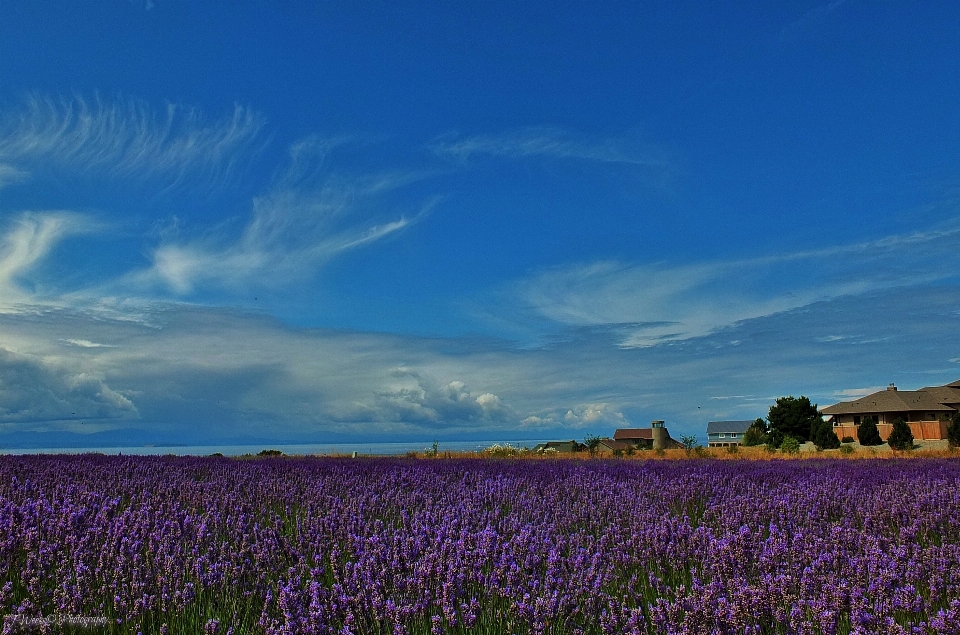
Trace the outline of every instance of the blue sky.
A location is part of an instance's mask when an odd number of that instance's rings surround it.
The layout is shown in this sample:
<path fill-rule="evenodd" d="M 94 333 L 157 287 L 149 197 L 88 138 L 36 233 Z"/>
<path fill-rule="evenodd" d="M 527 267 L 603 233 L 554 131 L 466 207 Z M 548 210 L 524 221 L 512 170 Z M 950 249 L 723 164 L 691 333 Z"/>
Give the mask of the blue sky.
<path fill-rule="evenodd" d="M 960 10 L 953 4 L 855 1 L 750 3 L 304 1 L 215 3 L 176 1 L 69 3 L 1 1 L 0 12 L 0 445 L 105 444 L 576 438 L 664 418 L 674 435 L 702 434 L 708 420 L 763 417 L 776 396 L 804 394 L 824 406 L 893 382 L 906 389 L 960 379 Z"/>

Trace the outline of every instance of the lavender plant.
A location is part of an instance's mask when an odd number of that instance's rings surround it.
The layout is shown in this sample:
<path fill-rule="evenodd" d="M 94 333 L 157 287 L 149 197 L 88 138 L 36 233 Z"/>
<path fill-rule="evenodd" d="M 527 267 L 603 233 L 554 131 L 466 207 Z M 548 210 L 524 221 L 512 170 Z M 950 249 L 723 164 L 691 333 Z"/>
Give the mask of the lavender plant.
<path fill-rule="evenodd" d="M 854 461 L 559 461 L 358 459 L 267 459 L 242 461 L 220 458 L 61 456 L 0 458 L 0 606 L 6 633 L 26 632 L 25 619 L 67 615 L 109 618 L 113 633 L 320 634 L 464 634 L 935 633 L 960 632 L 960 463 L 952 460 Z"/>

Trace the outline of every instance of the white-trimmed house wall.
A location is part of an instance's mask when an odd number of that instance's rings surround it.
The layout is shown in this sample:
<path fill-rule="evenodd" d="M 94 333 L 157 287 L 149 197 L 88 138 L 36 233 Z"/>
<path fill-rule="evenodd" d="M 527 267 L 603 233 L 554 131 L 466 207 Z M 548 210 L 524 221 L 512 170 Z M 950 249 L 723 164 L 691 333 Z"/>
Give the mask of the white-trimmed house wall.
<path fill-rule="evenodd" d="M 742 441 L 743 433 L 730 432 L 712 433 L 708 434 L 708 447 L 728 447 L 732 445 L 741 445 Z"/>

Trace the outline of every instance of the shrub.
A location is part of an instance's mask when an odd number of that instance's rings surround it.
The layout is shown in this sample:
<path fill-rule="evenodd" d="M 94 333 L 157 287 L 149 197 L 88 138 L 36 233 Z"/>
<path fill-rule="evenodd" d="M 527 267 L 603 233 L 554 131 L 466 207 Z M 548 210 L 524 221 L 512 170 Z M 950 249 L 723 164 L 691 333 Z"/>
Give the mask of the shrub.
<path fill-rule="evenodd" d="M 833 430 L 831 424 L 822 420 L 818 422 L 813 422 L 811 430 L 811 439 L 818 450 L 839 448 L 841 444 L 839 439 Z"/>
<path fill-rule="evenodd" d="M 596 435 L 587 435 L 584 440 L 583 444 L 588 450 L 591 456 L 595 455 L 602 438 Z"/>
<path fill-rule="evenodd" d="M 766 423 L 763 419 L 757 418 L 745 432 L 743 438 L 743 445 L 748 446 L 755 446 L 765 444 L 768 440 L 768 431 Z"/>
<path fill-rule="evenodd" d="M 284 452 L 274 449 L 264 449 L 257 454 L 257 456 L 262 457 L 277 457 L 284 456 Z"/>
<path fill-rule="evenodd" d="M 952 448 L 960 447 L 960 412 L 958 412 L 953 415 L 951 422 L 947 427 L 947 436 L 949 444 Z"/>
<path fill-rule="evenodd" d="M 839 448 L 840 453 L 845 454 L 851 454 L 855 451 L 852 445 L 844 444 Z"/>
<path fill-rule="evenodd" d="M 858 427 L 858 439 L 860 444 L 864 446 L 872 446 L 881 445 L 883 441 L 880 436 L 877 426 L 875 418 L 871 416 L 865 416 L 862 422 Z"/>
<path fill-rule="evenodd" d="M 855 441 L 854 437 L 848 436 L 846 436 L 841 439 L 841 442 L 845 444 L 850 443 L 854 443 Z"/>
<path fill-rule="evenodd" d="M 913 448 L 914 437 L 908 425 L 902 417 L 898 417 L 893 424 L 893 428 L 887 442 L 892 449 L 899 450 L 907 450 Z"/>
<path fill-rule="evenodd" d="M 784 439 L 781 444 L 779 449 L 786 454 L 798 454 L 800 451 L 800 443 L 798 439 L 788 435 Z"/>
<path fill-rule="evenodd" d="M 691 435 L 681 437 L 681 442 L 688 457 L 696 455 L 695 456 L 700 457 L 709 456 L 709 452 L 698 443 L 696 436 Z"/>
<path fill-rule="evenodd" d="M 739 450 L 738 449 L 738 445 L 736 444 L 732 444 L 728 446 L 727 445 L 726 451 L 730 454 L 737 454 Z"/>

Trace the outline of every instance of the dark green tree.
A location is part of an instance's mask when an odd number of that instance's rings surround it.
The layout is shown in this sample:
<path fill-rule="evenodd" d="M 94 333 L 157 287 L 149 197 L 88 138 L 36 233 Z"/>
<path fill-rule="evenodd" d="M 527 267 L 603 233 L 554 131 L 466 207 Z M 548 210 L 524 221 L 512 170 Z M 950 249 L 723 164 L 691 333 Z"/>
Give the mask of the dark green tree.
<path fill-rule="evenodd" d="M 893 423 L 893 427 L 890 435 L 887 440 L 890 447 L 897 450 L 903 450 L 912 449 L 914 440 L 913 434 L 908 425 L 902 417 L 898 417 Z"/>
<path fill-rule="evenodd" d="M 872 446 L 881 445 L 883 442 L 878 429 L 876 420 L 873 416 L 867 415 L 858 426 L 857 433 L 859 443 L 863 446 Z"/>
<path fill-rule="evenodd" d="M 757 418 L 745 432 L 742 441 L 744 446 L 756 446 L 765 444 L 768 439 L 768 431 L 766 422 L 762 418 Z"/>
<path fill-rule="evenodd" d="M 960 410 L 954 414 L 950 423 L 947 428 L 947 437 L 951 447 L 960 447 Z"/>
<path fill-rule="evenodd" d="M 809 441 L 814 424 L 823 420 L 815 404 L 811 404 L 810 400 L 804 396 L 797 398 L 791 396 L 778 398 L 775 405 L 770 407 L 767 419 L 770 425 L 770 436 L 772 441 L 782 442 L 783 438 L 787 436 L 793 437 L 801 443 Z"/>
<path fill-rule="evenodd" d="M 841 443 L 835 432 L 833 431 L 833 427 L 830 423 L 826 422 L 821 419 L 820 422 L 814 422 L 812 426 L 811 439 L 817 448 L 821 450 L 826 449 L 835 449 L 840 447 Z"/>

